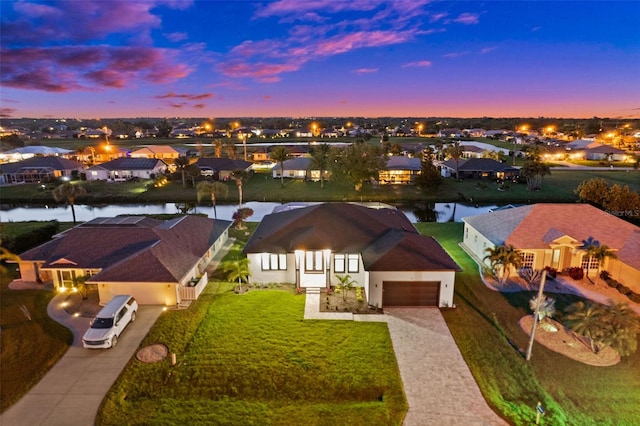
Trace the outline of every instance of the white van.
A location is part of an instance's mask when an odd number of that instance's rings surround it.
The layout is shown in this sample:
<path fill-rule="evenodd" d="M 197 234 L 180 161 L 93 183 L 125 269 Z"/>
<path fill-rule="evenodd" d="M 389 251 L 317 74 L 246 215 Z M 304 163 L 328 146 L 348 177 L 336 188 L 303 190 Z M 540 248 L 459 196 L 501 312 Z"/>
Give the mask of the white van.
<path fill-rule="evenodd" d="M 92 322 L 90 327 L 83 336 L 82 343 L 84 348 L 109 348 L 115 346 L 119 337 L 129 323 L 135 321 L 138 308 L 136 300 L 131 295 L 115 295 L 108 304 L 103 307 Z"/>

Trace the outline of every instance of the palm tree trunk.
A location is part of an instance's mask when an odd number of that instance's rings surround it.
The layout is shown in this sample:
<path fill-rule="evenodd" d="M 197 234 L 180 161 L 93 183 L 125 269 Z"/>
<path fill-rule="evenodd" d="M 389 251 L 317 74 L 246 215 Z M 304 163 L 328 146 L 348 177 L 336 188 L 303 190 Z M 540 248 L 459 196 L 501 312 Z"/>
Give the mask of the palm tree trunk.
<path fill-rule="evenodd" d="M 68 204 L 70 205 L 72 212 L 73 221 L 74 227 L 76 224 L 76 217 L 74 205 L 73 203 Z"/>
<path fill-rule="evenodd" d="M 216 199 L 215 194 L 212 190 L 211 195 L 211 199 L 214 211 L 214 219 L 217 219 L 216 204 Z"/>

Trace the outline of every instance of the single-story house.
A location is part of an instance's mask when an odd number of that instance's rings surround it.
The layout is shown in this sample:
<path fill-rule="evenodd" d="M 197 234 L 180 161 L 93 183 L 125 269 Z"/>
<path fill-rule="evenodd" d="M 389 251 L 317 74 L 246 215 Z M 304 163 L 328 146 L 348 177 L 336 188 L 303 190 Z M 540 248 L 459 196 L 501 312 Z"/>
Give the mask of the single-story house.
<path fill-rule="evenodd" d="M 229 180 L 234 170 L 243 170 L 250 173 L 252 163 L 244 160 L 234 160 L 227 158 L 199 158 L 195 164 L 199 167 L 203 176 L 211 177 L 215 180 Z"/>
<path fill-rule="evenodd" d="M 79 174 L 85 170 L 85 166 L 79 162 L 55 156 L 50 156 L 40 157 L 38 156 L 15 162 L 0 164 L 0 184 L 31 183 L 40 183 L 63 177 L 71 178 L 75 175 Z"/>
<path fill-rule="evenodd" d="M 187 155 L 188 149 L 175 148 L 167 145 L 151 145 L 129 153 L 131 158 L 141 158 L 160 159 L 164 160 L 167 159 L 174 160 L 179 157 Z"/>
<path fill-rule="evenodd" d="M 459 178 L 480 178 L 503 179 L 511 179 L 519 176 L 519 169 L 504 163 L 488 158 L 476 158 L 464 159 L 460 158 L 458 164 L 458 168 Z M 456 175 L 456 165 L 455 160 L 451 158 L 441 163 L 440 168 L 442 176 L 447 177 L 452 177 Z"/>
<path fill-rule="evenodd" d="M 322 203 L 277 212 L 265 216 L 245 246 L 244 251 L 249 260 L 250 281 L 256 283 L 289 282 L 306 291 L 317 291 L 340 284 L 339 276 L 349 275 L 358 287 L 363 287 L 369 305 L 378 307 L 403 306 L 451 306 L 453 302 L 455 273 L 461 269 L 433 237 L 421 235 L 402 212 L 392 207 L 373 208 L 353 203 Z"/>
<path fill-rule="evenodd" d="M 462 156 L 464 158 L 482 158 L 486 149 L 481 148 L 473 145 L 461 145 L 462 149 L 463 149 Z"/>
<path fill-rule="evenodd" d="M 161 174 L 167 169 L 168 165 L 163 161 L 158 159 L 140 158 L 124 158 L 119 158 L 88 168 L 86 172 L 86 176 L 87 180 L 96 180 L 123 181 L 135 178 L 152 179 Z"/>
<path fill-rule="evenodd" d="M 320 181 L 320 170 L 313 167 L 313 160 L 309 157 L 300 157 L 287 160 L 283 162 L 284 172 L 280 162 L 276 162 L 272 169 L 272 174 L 273 178 L 280 178 L 283 173 L 284 173 L 284 178 L 301 179 L 316 181 Z M 330 170 L 323 170 L 324 180 L 329 180 L 331 176 Z"/>
<path fill-rule="evenodd" d="M 73 150 L 65 149 L 56 147 L 52 147 L 36 145 L 32 145 L 30 146 L 20 147 L 9 150 L 8 151 L 0 152 L 0 161 L 14 162 L 31 158 L 37 156 L 63 156 L 67 157 L 73 154 Z"/>
<path fill-rule="evenodd" d="M 610 145 L 601 145 L 594 147 L 585 149 L 585 156 L 587 160 L 610 161 L 625 161 L 627 158 L 627 152 L 623 150 L 614 147 Z"/>
<path fill-rule="evenodd" d="M 57 235 L 50 241 L 21 254 L 19 264 L 21 279 L 25 281 L 41 282 L 52 281 L 54 288 L 59 291 L 67 291 L 73 288 L 79 278 L 83 277 L 87 284 L 97 285 L 100 303 L 105 304 L 116 294 L 131 294 L 142 304 L 175 305 L 187 300 L 194 300 L 207 282 L 205 268 L 227 240 L 231 221 L 213 220 L 202 216 L 189 215 L 164 221 L 140 216 L 131 216 L 108 218 L 97 218 Z"/>
<path fill-rule="evenodd" d="M 503 244 L 512 245 L 522 253 L 525 267 L 539 270 L 548 266 L 561 271 L 571 267 L 579 267 L 590 270 L 593 277 L 599 261 L 586 255 L 585 251 L 580 248 L 585 240 L 592 238 L 609 247 L 616 254 L 617 259 L 606 258 L 600 269 L 609 272 L 612 277 L 629 287 L 634 291 L 640 292 L 640 227 L 634 225 L 588 204 L 534 204 L 463 218 L 464 226 L 463 246 L 477 261 L 482 262 L 487 253 L 486 248 L 494 248 Z"/>
<path fill-rule="evenodd" d="M 388 158 L 385 169 L 379 171 L 379 176 L 378 180 L 380 184 L 414 184 L 416 178 L 421 172 L 421 163 L 419 158 L 416 158 L 404 156 L 392 156 Z"/>

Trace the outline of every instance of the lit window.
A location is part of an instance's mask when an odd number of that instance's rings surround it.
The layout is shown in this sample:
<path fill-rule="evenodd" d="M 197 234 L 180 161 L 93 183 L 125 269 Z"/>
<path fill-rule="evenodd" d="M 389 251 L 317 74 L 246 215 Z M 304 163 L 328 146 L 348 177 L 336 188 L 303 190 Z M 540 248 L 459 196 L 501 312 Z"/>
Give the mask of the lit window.
<path fill-rule="evenodd" d="M 592 256 L 583 255 L 581 262 L 581 268 L 584 269 L 591 270 L 596 269 L 599 267 L 599 263 L 598 259 Z"/>
<path fill-rule="evenodd" d="M 359 254 L 334 254 L 334 272 L 339 273 L 343 273 L 347 272 L 351 273 L 355 273 L 359 272 Z"/>
<path fill-rule="evenodd" d="M 305 254 L 305 272 L 322 272 L 324 269 L 324 255 L 322 251 L 307 251 Z"/>
<path fill-rule="evenodd" d="M 287 270 L 286 259 L 286 254 L 270 254 L 266 253 L 261 255 L 261 264 L 262 270 Z"/>

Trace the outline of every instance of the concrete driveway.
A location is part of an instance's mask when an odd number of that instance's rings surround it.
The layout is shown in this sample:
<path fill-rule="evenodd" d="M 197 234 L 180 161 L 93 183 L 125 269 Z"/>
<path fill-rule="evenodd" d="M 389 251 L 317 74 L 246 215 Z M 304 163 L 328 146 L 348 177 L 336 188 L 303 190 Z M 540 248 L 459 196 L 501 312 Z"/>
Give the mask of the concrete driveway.
<path fill-rule="evenodd" d="M 74 334 L 74 343 L 60 360 L 51 369 L 40 382 L 36 385 L 21 399 L 0 416 L 0 425 L 13 426 L 51 425 L 70 426 L 94 425 L 98 409 L 105 395 L 130 359 L 162 311 L 162 306 L 140 306 L 136 321 L 128 325 L 114 349 L 84 349 L 81 345 L 81 338 L 88 326 L 90 319 L 81 317 L 75 318 L 66 314 L 60 305 L 66 296 L 62 294 L 53 298 L 48 307 L 48 314 L 71 329 Z"/>

